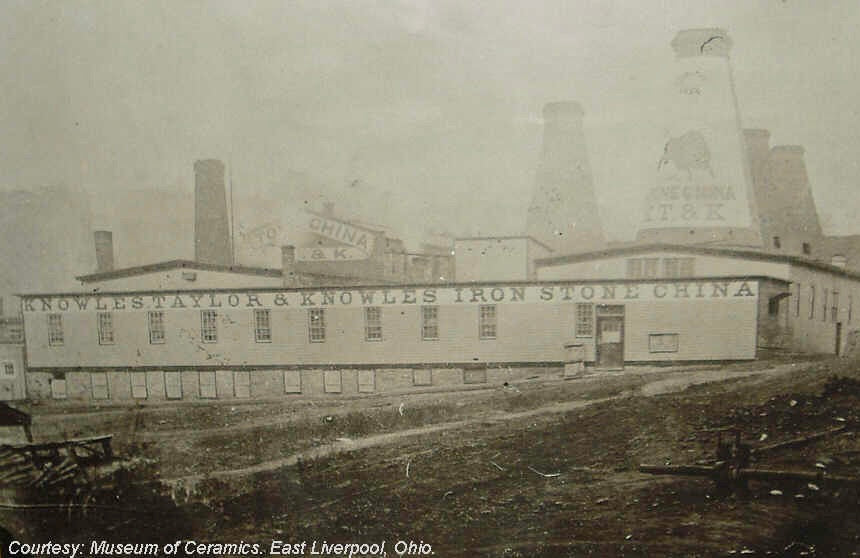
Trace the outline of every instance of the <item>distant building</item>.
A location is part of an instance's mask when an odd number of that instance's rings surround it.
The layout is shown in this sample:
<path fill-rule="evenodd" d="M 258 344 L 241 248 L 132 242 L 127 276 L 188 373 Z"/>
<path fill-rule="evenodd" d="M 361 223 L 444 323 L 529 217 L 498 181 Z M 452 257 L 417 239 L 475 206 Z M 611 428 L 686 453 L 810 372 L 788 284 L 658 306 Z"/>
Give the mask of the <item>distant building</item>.
<path fill-rule="evenodd" d="M 552 255 L 550 247 L 532 237 L 524 236 L 504 236 L 502 237 L 479 237 L 457 238 L 454 243 L 454 277 L 457 282 L 488 281 L 524 281 L 536 279 L 535 260 Z"/>

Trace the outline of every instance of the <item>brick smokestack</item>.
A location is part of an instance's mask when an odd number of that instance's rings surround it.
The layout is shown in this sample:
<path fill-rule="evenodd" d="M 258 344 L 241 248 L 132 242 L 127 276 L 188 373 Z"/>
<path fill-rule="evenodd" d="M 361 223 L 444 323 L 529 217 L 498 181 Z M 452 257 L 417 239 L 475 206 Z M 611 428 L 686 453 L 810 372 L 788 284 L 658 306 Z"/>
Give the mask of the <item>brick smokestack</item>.
<path fill-rule="evenodd" d="M 232 265 L 232 255 L 225 185 L 225 167 L 221 161 L 214 159 L 196 160 L 194 164 L 195 178 L 195 258 L 196 262 L 226 265 Z"/>
<path fill-rule="evenodd" d="M 96 272 L 107 272 L 114 270 L 114 253 L 112 237 L 112 232 L 103 230 L 94 231 L 94 241 L 96 257 Z"/>
<path fill-rule="evenodd" d="M 583 128 L 583 110 L 577 102 L 553 102 L 543 108 L 544 128 L 542 153 L 537 173 L 535 191 L 527 216 L 527 234 L 549 246 L 559 253 L 585 252 L 601 248 L 606 244 L 594 191 L 593 180 Z"/>
<path fill-rule="evenodd" d="M 804 158 L 804 148 L 797 145 L 782 145 L 771 148 L 766 171 L 765 203 L 767 219 L 767 236 L 773 248 L 773 237 L 780 236 L 781 251 L 792 254 L 811 256 L 822 248 L 823 235 L 809 181 Z M 804 243 L 810 248 L 808 252 L 804 250 Z"/>

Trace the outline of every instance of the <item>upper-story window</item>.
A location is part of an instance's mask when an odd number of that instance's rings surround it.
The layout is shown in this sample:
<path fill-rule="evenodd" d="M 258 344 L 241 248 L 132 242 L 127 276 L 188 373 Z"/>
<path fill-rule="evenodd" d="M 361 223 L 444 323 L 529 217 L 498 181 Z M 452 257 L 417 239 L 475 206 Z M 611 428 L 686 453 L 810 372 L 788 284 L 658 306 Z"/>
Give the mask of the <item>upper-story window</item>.
<path fill-rule="evenodd" d="M 217 312 L 210 310 L 203 310 L 201 313 L 201 337 L 204 343 L 215 343 L 218 341 L 217 318 Z"/>
<path fill-rule="evenodd" d="M 382 309 L 377 306 L 372 307 L 365 307 L 364 311 L 365 317 L 365 341 L 380 341 L 383 339 L 382 332 Z"/>
<path fill-rule="evenodd" d="M 47 316 L 48 324 L 48 343 L 52 346 L 64 345 L 64 336 L 62 314 L 50 314 Z"/>
<path fill-rule="evenodd" d="M 831 314 L 831 319 L 834 324 L 838 321 L 839 303 L 839 291 L 833 291 L 832 299 Z"/>
<path fill-rule="evenodd" d="M 627 277 L 632 279 L 649 278 L 656 278 L 661 276 L 661 258 L 630 258 L 626 260 L 626 271 Z M 685 277 L 692 277 L 694 274 L 694 263 L 695 259 L 692 257 L 667 257 L 662 259 L 662 277 L 672 278 Z"/>
<path fill-rule="evenodd" d="M 794 299 L 795 307 L 795 317 L 799 317 L 800 313 L 801 303 L 801 299 L 802 287 L 800 283 L 796 283 L 795 288 L 795 301 Z"/>
<path fill-rule="evenodd" d="M 326 337 L 325 310 L 321 308 L 308 310 L 309 326 L 309 336 L 310 342 L 325 342 Z"/>
<path fill-rule="evenodd" d="M 592 337 L 594 329 L 594 305 L 590 303 L 576 303 L 575 308 L 575 336 L 580 337 Z"/>
<path fill-rule="evenodd" d="M 421 313 L 422 317 L 421 334 L 423 340 L 439 340 L 439 322 L 438 307 L 432 306 L 421 306 Z"/>
<path fill-rule="evenodd" d="M 270 310 L 266 309 L 255 309 L 253 312 L 255 341 L 259 343 L 264 343 L 271 342 L 272 338 Z"/>
<path fill-rule="evenodd" d="M 481 339 L 495 339 L 497 335 L 497 314 L 495 305 L 481 305 L 479 311 L 479 335 Z"/>
<path fill-rule="evenodd" d="M 631 258 L 627 260 L 627 278 L 638 278 L 642 277 L 642 259 L 636 258 Z"/>
<path fill-rule="evenodd" d="M 105 345 L 114 344 L 114 330 L 112 314 L 108 312 L 100 312 L 98 315 L 98 336 L 99 344 Z"/>
<path fill-rule="evenodd" d="M 150 344 L 161 344 L 165 342 L 164 317 L 163 311 L 150 311 L 148 314 L 148 321 Z"/>
<path fill-rule="evenodd" d="M 815 313 L 815 286 L 811 284 L 810 288 L 809 307 L 809 319 L 814 319 Z"/>

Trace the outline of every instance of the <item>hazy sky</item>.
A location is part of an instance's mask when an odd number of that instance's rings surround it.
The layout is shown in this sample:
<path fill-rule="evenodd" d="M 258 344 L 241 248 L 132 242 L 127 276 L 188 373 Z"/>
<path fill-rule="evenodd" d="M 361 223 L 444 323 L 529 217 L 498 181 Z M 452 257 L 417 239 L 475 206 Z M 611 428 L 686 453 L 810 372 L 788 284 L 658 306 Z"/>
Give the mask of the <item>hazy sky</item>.
<path fill-rule="evenodd" d="M 306 173 L 338 188 L 358 178 L 365 189 L 391 193 L 388 213 L 380 208 L 380 216 L 401 226 L 406 237 L 418 236 L 428 222 L 460 234 L 514 234 L 522 231 L 540 149 L 542 105 L 553 100 L 579 100 L 586 110 L 586 132 L 599 202 L 608 235 L 621 240 L 634 234 L 642 193 L 652 183 L 666 125 L 665 88 L 673 73 L 670 40 L 681 27 L 726 27 L 735 43 L 732 60 L 744 126 L 770 128 L 773 144 L 804 144 L 814 194 L 828 232 L 858 233 L 860 125 L 858 105 L 860 78 L 860 3 L 853 1 L 748 0 L 728 1 L 485 1 L 210 1 L 164 0 L 103 2 L 0 0 L 0 188 L 9 189 L 61 184 L 102 195 L 130 189 L 173 188 L 191 192 L 193 159 L 213 156 L 232 164 L 235 187 L 251 193 L 278 193 L 290 171 Z"/>

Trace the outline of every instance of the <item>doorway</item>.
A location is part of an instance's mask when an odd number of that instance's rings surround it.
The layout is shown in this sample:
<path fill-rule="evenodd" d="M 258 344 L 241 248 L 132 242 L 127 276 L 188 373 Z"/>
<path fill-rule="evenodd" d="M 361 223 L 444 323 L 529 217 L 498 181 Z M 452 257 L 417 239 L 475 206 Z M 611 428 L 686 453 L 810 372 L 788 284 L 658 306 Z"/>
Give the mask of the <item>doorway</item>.
<path fill-rule="evenodd" d="M 624 306 L 618 305 L 598 305 L 596 320 L 596 344 L 595 367 L 603 369 L 622 369 L 624 362 Z"/>

